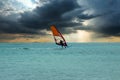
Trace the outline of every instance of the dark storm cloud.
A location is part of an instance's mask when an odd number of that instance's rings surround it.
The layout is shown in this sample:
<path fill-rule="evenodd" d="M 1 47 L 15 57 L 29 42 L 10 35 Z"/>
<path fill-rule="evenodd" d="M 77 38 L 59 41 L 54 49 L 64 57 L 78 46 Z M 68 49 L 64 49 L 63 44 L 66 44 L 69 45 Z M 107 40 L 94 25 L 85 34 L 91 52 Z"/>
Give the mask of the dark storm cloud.
<path fill-rule="evenodd" d="M 48 30 L 50 30 L 50 25 L 56 25 L 61 32 L 67 34 L 74 32 L 79 29 L 82 30 L 92 31 L 98 33 L 103 34 L 103 36 L 120 36 L 120 11 L 119 7 L 120 1 L 118 0 L 77 0 L 39 0 L 39 2 L 37 2 L 34 0 L 32 0 L 34 4 L 35 3 L 40 4 L 40 1 L 44 2 L 43 3 L 43 5 L 38 7 L 31 11 L 22 11 L 21 9 L 25 8 L 19 5 L 23 5 L 17 2 L 13 4 L 13 1 L 9 0 L 2 0 L 4 1 L 0 1 L 0 33 L 10 33 L 14 34 L 18 33 L 35 34 L 40 34 L 42 35 L 47 33 L 45 33 L 39 32 L 45 29 Z M 92 20 L 92 22 L 87 26 L 82 25 L 82 21 L 83 22 L 87 20 Z M 21 13 L 17 12 L 17 9 L 21 11 L 23 12 Z M 79 5 L 78 3 L 79 1 Z M 8 5 L 9 4 L 11 5 Z M 16 4 L 18 5 L 15 5 Z"/>
<path fill-rule="evenodd" d="M 19 12 L 20 11 L 24 12 L 24 10 L 20 9 L 24 6 L 22 4 L 16 1 L 6 0 L 2 0 L 4 1 L 0 1 L 0 5 L 1 3 L 0 8 L 0 33 L 4 33 L 17 34 L 42 34 L 42 35 L 47 33 L 39 32 L 37 31 L 39 30 L 32 29 L 27 27 L 23 25 L 22 24 L 19 20 L 21 16 Z"/>
<path fill-rule="evenodd" d="M 101 24 L 97 24 L 99 25 L 95 24 L 99 27 L 94 30 L 108 36 L 120 36 L 120 13 L 114 13 L 112 14 L 105 16 L 104 16 L 99 19 L 98 20 L 97 22 L 101 21 L 103 23 Z"/>
<path fill-rule="evenodd" d="M 114 0 L 106 1 L 102 1 L 104 0 L 98 1 L 96 0 L 90 1 L 87 0 L 88 3 L 90 3 L 86 5 L 89 7 L 85 7 L 86 9 L 85 8 L 84 10 L 84 6 L 80 6 L 76 1 L 77 0 L 51 0 L 51 2 L 50 3 L 45 5 L 41 7 L 37 7 L 33 12 L 24 12 L 26 13 L 22 14 L 22 18 L 20 20 L 22 24 L 29 28 L 38 29 L 43 30 L 41 29 L 45 29 L 49 30 L 49 26 L 53 24 L 57 26 L 63 33 L 69 33 L 76 32 L 74 31 L 79 28 L 76 28 L 76 26 L 80 26 L 80 28 L 78 29 L 85 30 L 90 30 L 96 32 L 98 32 L 102 34 L 109 35 L 115 35 L 119 34 L 119 26 L 118 21 L 116 20 L 120 19 L 118 18 L 111 17 L 111 19 L 110 21 L 108 18 L 111 16 L 109 16 L 107 15 L 115 16 L 117 15 L 112 13 L 118 12 L 120 12 L 114 9 L 115 6 L 117 10 L 118 9 L 118 5 L 114 5 L 118 3 L 118 1 L 112 1 Z M 89 20 L 91 19 L 95 19 L 95 21 L 99 21 L 101 22 L 104 21 L 105 23 L 105 24 L 97 22 L 95 26 L 91 27 L 84 27 L 81 23 L 85 21 L 85 20 Z M 86 14 L 83 13 L 88 10 L 89 10 L 89 8 L 95 12 L 91 14 L 89 14 L 89 12 Z M 74 18 L 78 18 L 76 19 L 80 22 L 78 23 L 74 22 Z M 117 21 L 117 22 L 115 22 L 113 22 L 118 24 L 116 25 L 112 23 L 111 20 L 114 20 L 112 21 Z M 70 30 L 66 27 L 71 27 L 74 29 L 70 29 Z M 101 21 L 98 19 L 96 17 L 101 18 Z M 112 24 L 109 24 L 110 23 Z"/>
<path fill-rule="evenodd" d="M 103 36 L 103 37 L 110 36 L 120 36 L 120 8 L 119 10 L 120 4 L 119 6 L 120 2 L 119 0 L 91 0 L 93 1 L 89 0 L 85 0 L 87 1 L 82 1 L 84 5 L 82 5 L 83 8 L 83 6 L 87 8 L 89 10 L 86 10 L 86 11 L 88 15 L 86 18 L 86 15 L 83 15 L 79 14 L 81 15 L 80 18 L 81 19 L 89 20 L 90 17 L 91 20 L 88 25 L 89 26 L 82 26 L 79 28 L 83 30 L 92 31 L 97 33 L 99 33 L 95 35 L 99 35 L 99 34 Z M 92 16 L 89 16 L 89 14 L 92 14 Z M 81 2 L 80 4 L 82 4 Z"/>
<path fill-rule="evenodd" d="M 80 7 L 77 3 L 76 0 L 52 0 L 50 3 L 45 5 L 41 7 L 37 7 L 33 12 L 24 12 L 26 13 L 22 14 L 22 18 L 20 19 L 21 23 L 27 27 L 37 29 L 49 29 L 50 25 L 55 24 L 53 25 L 57 25 L 58 28 L 70 27 L 72 26 L 79 25 L 72 22 L 72 17 L 71 19 L 63 18 L 62 19 L 62 15 L 66 13 L 74 10 Z"/>
<path fill-rule="evenodd" d="M 76 23 L 72 21 L 74 17 L 74 14 L 72 17 L 68 18 L 64 16 L 65 17 L 61 17 L 66 13 L 70 13 L 68 12 L 74 11 L 77 13 L 79 12 L 83 12 L 81 11 L 82 10 L 76 12 L 76 11 L 74 10 L 78 9 L 81 9 L 76 0 L 46 0 L 42 1 L 45 3 L 45 2 L 47 3 L 42 6 L 43 7 L 38 7 L 32 11 L 24 11 L 26 12 L 19 14 L 13 12 L 17 9 L 11 6 L 11 9 L 10 6 L 5 5 L 5 4 L 2 6 L 0 7 L 4 7 L 2 10 L 3 15 L 0 15 L 1 16 L 6 16 L 1 19 L 0 30 L 1 34 L 2 32 L 5 33 L 27 33 L 27 34 L 31 33 L 35 34 L 34 33 L 46 34 L 44 33 L 38 32 L 44 29 L 50 30 L 48 29 L 50 29 L 50 25 L 55 25 L 60 29 L 65 33 L 64 31 L 65 31 L 67 30 L 63 30 L 67 27 L 72 27 L 81 25 L 81 23 Z M 74 31 L 72 30 L 68 32 L 68 30 L 66 33 L 71 33 L 69 32 Z M 6 2 L 10 2 L 11 2 L 12 5 L 12 2 L 11 1 L 7 0 Z M 2 3 L 6 3 L 4 2 L 6 1 L 0 1 Z M 12 16 L 16 14 L 18 16 Z M 20 16 L 22 17 L 18 18 L 16 17 Z M 12 13 L 10 12 L 13 11 Z M 43 0 L 39 0 L 41 1 Z M 33 2 L 35 2 L 34 0 Z M 6 7 L 7 6 L 7 9 Z"/>
<path fill-rule="evenodd" d="M 18 22 L 13 20 L 13 21 L 8 19 L 5 17 L 0 17 L 0 33 L 14 33 L 12 34 L 17 33 L 30 33 L 28 34 L 38 33 L 32 29 L 27 28 L 22 26 L 21 23 Z"/>

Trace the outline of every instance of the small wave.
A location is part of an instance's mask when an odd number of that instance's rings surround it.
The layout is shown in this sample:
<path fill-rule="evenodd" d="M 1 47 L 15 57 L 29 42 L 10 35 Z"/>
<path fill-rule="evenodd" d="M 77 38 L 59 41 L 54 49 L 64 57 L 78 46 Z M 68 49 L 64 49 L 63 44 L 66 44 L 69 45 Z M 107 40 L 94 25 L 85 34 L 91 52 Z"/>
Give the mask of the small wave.
<path fill-rule="evenodd" d="M 25 50 L 31 49 L 29 48 L 22 48 Z"/>

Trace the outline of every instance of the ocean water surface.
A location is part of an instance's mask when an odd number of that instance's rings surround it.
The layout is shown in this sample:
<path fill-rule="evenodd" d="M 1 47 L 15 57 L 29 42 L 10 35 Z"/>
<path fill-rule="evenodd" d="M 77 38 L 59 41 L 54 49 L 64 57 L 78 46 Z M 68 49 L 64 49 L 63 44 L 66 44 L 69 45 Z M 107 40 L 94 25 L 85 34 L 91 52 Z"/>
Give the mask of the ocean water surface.
<path fill-rule="evenodd" d="M 57 46 L 53 43 L 0 43 L 0 80 L 120 80 L 120 43 L 69 43 L 69 47 L 67 48 L 62 48 L 58 46 Z"/>

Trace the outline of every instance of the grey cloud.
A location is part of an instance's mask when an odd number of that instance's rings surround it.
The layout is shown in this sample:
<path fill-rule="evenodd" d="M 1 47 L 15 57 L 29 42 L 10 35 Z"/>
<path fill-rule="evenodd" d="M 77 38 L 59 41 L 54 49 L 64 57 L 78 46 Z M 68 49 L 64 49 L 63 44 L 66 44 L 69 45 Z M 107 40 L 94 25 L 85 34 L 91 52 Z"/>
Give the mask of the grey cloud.
<path fill-rule="evenodd" d="M 84 7 L 85 7 L 88 9 L 86 10 L 88 13 L 87 12 L 88 16 L 86 15 L 79 14 L 81 15 L 79 15 L 80 19 L 90 20 L 89 19 L 89 18 L 92 19 L 92 22 L 90 23 L 89 24 L 86 28 L 86 26 L 81 28 L 81 27 L 78 29 L 82 29 L 95 32 L 96 32 L 98 36 L 99 34 L 103 36 L 103 37 L 110 36 L 120 36 L 120 8 L 119 10 L 120 5 L 119 7 L 120 1 L 118 0 L 96 0 L 90 1 L 92 0 L 87 0 L 82 2 L 85 4 L 81 6 Z M 89 14 L 89 9 L 90 10 L 93 12 L 90 12 L 91 13 L 93 14 L 91 15 Z"/>
<path fill-rule="evenodd" d="M 38 34 L 45 35 L 46 33 L 39 32 L 45 29 L 48 30 L 50 30 L 50 25 L 55 24 L 62 33 L 68 34 L 74 32 L 79 29 L 82 30 L 92 31 L 98 33 L 109 36 L 119 36 L 120 34 L 120 11 L 119 7 L 120 1 L 118 0 L 77 0 L 40 0 L 38 1 L 42 1 L 44 5 L 38 7 L 32 11 L 25 11 L 22 13 L 17 13 L 16 11 L 17 9 L 20 10 L 23 8 L 20 3 L 16 2 L 13 5 L 13 1 L 15 0 L 2 0 L 4 1 L 0 1 L 0 10 L 2 10 L 0 13 L 4 14 L 2 15 L 0 15 L 0 33 L 6 33 L 17 34 L 15 33 L 23 34 L 21 33 L 30 34 Z M 82 25 L 82 21 L 83 22 L 87 20 L 92 20 L 94 21 L 87 26 Z M 77 19 L 77 22 L 74 21 L 74 19 Z M 78 2 L 82 3 L 80 4 L 76 3 Z M 10 14 L 6 16 L 7 13 L 9 13 Z M 38 5 L 40 3 L 38 2 L 37 2 Z M 34 3 L 37 3 L 35 2 L 34 0 Z M 9 3 L 10 5 L 10 6 L 8 5 Z M 15 9 L 15 13 L 14 11 Z M 84 5 L 81 5 L 82 4 Z M 5 12 L 2 12 L 3 11 Z M 14 12 L 11 12 L 12 11 Z"/>
<path fill-rule="evenodd" d="M 68 19 L 70 20 L 62 18 L 62 15 L 77 8 L 79 8 L 78 3 L 77 5 L 76 0 L 52 0 L 50 3 L 45 5 L 41 7 L 37 7 L 34 11 L 30 13 L 31 12 L 24 12 L 26 13 L 22 14 L 22 18 L 20 19 L 21 23 L 27 27 L 37 29 L 49 29 L 50 25 L 54 24 L 56 25 L 58 25 L 58 28 L 61 25 L 64 25 L 67 27 L 71 26 L 71 24 L 75 24 L 76 23 L 72 23 L 72 19 Z M 62 27 L 60 28 L 64 27 L 64 26 L 61 26 Z M 60 25 L 59 25 L 58 24 L 60 24 Z"/>
<path fill-rule="evenodd" d="M 7 19 L 7 17 L 0 17 L 0 33 L 13 33 L 11 34 L 18 33 L 37 33 L 35 30 L 27 28 L 21 25 L 22 24 L 17 21 L 12 20 L 14 21 L 10 20 L 12 19 Z"/>
<path fill-rule="evenodd" d="M 110 36 L 120 36 L 120 13 L 116 13 L 118 14 L 114 13 L 112 14 L 107 16 L 101 17 L 102 18 L 98 19 L 98 23 L 100 21 L 103 23 L 99 24 L 95 24 L 98 25 L 98 28 L 95 30 L 103 34 Z"/>

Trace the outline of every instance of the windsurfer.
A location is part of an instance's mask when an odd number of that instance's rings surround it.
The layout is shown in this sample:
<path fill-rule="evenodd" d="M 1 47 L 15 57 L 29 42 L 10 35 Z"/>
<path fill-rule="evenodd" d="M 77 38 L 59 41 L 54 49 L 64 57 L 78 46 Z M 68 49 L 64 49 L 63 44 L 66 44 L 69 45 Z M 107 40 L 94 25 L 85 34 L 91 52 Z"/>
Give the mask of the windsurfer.
<path fill-rule="evenodd" d="M 63 48 L 64 44 L 62 40 L 61 41 L 60 39 L 60 44 Z"/>
<path fill-rule="evenodd" d="M 65 44 L 61 39 L 60 42 L 59 42 L 62 47 L 64 46 L 66 49 L 66 45 Z"/>
<path fill-rule="evenodd" d="M 67 46 L 67 44 L 64 38 L 61 33 L 57 30 L 57 28 L 53 25 L 52 27 L 51 25 L 51 30 L 53 34 L 54 38 L 56 44 L 66 48 Z"/>
<path fill-rule="evenodd" d="M 55 44 L 60 45 L 62 46 L 63 49 L 63 45 L 66 49 L 66 45 L 65 44 L 61 39 L 60 42 Z"/>

